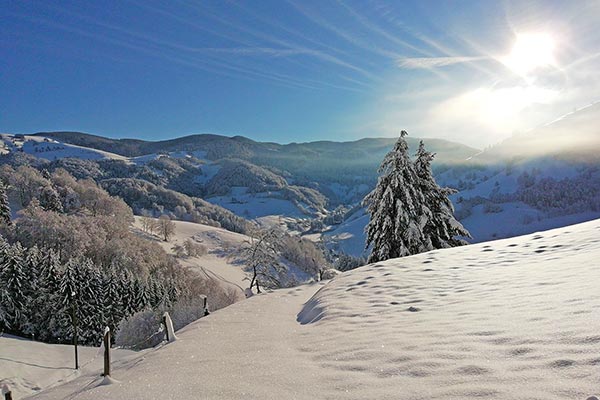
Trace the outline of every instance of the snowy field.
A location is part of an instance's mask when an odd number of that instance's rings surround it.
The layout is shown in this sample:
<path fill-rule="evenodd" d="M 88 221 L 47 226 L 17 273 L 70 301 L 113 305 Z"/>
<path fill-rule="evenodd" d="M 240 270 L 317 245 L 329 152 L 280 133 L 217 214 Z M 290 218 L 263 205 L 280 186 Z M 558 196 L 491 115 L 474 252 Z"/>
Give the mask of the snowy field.
<path fill-rule="evenodd" d="M 37 399 L 237 399 L 545 399 L 584 399 L 599 392 L 598 377 L 600 373 L 600 306 L 600 219 L 582 224 L 509 239 L 432 252 L 370 265 L 343 274 L 326 284 L 316 284 L 259 295 L 212 314 L 180 330 L 177 342 L 147 352 L 138 358 L 113 369 L 113 377 L 121 382 L 110 386 L 95 386 L 99 379 L 89 375 L 41 393 Z"/>
<path fill-rule="evenodd" d="M 9 385 L 15 400 L 23 398 L 82 376 L 97 375 L 103 368 L 103 356 L 98 348 L 78 346 L 80 370 L 74 370 L 74 347 L 69 345 L 47 344 L 28 340 L 9 335 L 1 335 L 0 340 L 0 388 L 4 383 Z M 132 357 L 139 358 L 143 353 L 120 349 L 113 351 L 112 355 L 115 366 Z"/>
<path fill-rule="evenodd" d="M 98 160 L 111 159 L 125 161 L 130 161 L 127 157 L 104 151 L 60 142 L 56 140 L 39 136 L 24 136 L 20 138 L 14 135 L 6 134 L 0 134 L 0 153 L 7 153 L 13 151 L 21 151 L 28 154 L 51 161 L 58 159 L 71 157 L 81 159 Z"/>
<path fill-rule="evenodd" d="M 164 242 L 157 236 L 143 235 L 157 241 L 168 253 L 173 254 L 172 247 L 177 244 L 182 245 L 188 239 L 205 246 L 208 250 L 207 254 L 197 257 L 191 257 L 179 258 L 178 261 L 183 265 L 199 271 L 210 277 L 217 279 L 224 285 L 236 287 L 241 291 L 250 284 L 246 279 L 247 274 L 243 269 L 244 265 L 236 264 L 234 259 L 228 257 L 229 251 L 240 247 L 250 238 L 245 235 L 232 232 L 224 229 L 196 223 L 180 221 L 172 221 L 176 224 L 175 232 L 168 242 Z M 142 226 L 140 217 L 136 217 L 134 226 L 137 231 L 142 233 Z"/>

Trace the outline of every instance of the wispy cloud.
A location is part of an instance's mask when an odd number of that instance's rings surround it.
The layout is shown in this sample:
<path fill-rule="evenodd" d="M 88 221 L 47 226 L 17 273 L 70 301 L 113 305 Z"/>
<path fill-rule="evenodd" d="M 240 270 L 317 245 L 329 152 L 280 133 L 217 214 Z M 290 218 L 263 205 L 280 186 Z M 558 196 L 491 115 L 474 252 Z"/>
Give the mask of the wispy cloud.
<path fill-rule="evenodd" d="M 448 66 L 450 65 L 462 63 L 469 63 L 479 61 L 489 60 L 491 58 L 487 56 L 460 56 L 458 57 L 433 57 L 411 58 L 401 58 L 397 60 L 397 64 L 400 68 L 409 69 L 430 69 Z"/>

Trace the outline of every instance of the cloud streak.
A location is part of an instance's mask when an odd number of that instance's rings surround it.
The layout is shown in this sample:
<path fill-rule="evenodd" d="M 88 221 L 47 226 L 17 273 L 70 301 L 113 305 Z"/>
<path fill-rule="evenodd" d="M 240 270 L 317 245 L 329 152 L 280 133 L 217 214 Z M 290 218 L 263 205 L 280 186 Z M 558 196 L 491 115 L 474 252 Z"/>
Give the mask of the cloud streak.
<path fill-rule="evenodd" d="M 400 68 L 407 69 L 431 69 L 449 66 L 454 64 L 467 63 L 490 60 L 492 58 L 488 56 L 452 56 L 448 57 L 425 57 L 401 58 L 397 60 L 397 64 Z"/>

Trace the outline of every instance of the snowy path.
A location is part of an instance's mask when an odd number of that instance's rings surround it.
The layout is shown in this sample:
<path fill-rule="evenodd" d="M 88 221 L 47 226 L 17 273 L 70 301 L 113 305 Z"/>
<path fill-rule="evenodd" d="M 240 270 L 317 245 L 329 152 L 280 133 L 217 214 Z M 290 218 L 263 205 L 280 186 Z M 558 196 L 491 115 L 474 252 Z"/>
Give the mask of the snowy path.
<path fill-rule="evenodd" d="M 89 386 L 77 394 L 76 399 L 409 399 L 585 399 L 600 392 L 600 260 L 600 220 L 516 238 L 429 253 L 367 266 L 341 275 L 321 288 L 317 285 L 282 290 L 243 301 L 200 320 L 178 332 L 179 341 L 147 353 L 135 362 L 114 369 L 113 376 L 123 383 L 104 387 Z M 79 390 L 86 380 L 78 380 L 39 395 L 38 399 L 61 399 Z"/>
<path fill-rule="evenodd" d="M 291 399 L 311 393 L 313 398 L 320 398 L 319 375 L 314 371 L 315 363 L 309 359 L 302 357 L 302 350 L 297 348 L 297 337 L 302 327 L 296 320 L 296 313 L 320 285 L 316 285 L 280 291 L 254 297 L 219 311 L 177 332 L 179 340 L 150 353 L 124 368 L 114 370 L 113 376 L 123 383 L 109 386 L 95 387 L 78 394 L 76 399 L 235 399 L 240 398 Z M 36 399 L 62 399 L 79 390 L 89 380 L 81 379 L 37 396 Z"/>

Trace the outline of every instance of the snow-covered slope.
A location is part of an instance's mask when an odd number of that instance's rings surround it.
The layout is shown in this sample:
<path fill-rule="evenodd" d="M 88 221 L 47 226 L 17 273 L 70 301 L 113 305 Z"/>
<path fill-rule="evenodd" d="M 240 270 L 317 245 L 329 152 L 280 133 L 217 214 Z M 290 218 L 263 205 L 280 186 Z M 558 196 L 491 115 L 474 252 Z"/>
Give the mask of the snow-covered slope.
<path fill-rule="evenodd" d="M 179 262 L 183 265 L 203 273 L 207 276 L 218 280 L 224 285 L 239 288 L 240 292 L 249 285 L 245 279 L 247 275 L 242 265 L 235 263 L 235 259 L 230 256 L 230 251 L 241 246 L 250 239 L 248 236 L 228 231 L 224 229 L 196 223 L 180 221 L 172 221 L 176 224 L 175 233 L 167 243 L 156 237 L 148 234 L 144 236 L 154 239 L 169 253 L 173 254 L 173 245 L 183 245 L 184 241 L 189 239 L 206 247 L 207 253 L 197 257 L 180 258 Z M 136 217 L 135 229 L 142 234 L 142 226 L 140 217 Z"/>
<path fill-rule="evenodd" d="M 436 180 L 440 185 L 458 189 L 459 193 L 451 197 L 456 209 L 456 217 L 471 233 L 474 243 L 520 235 L 600 218 L 600 101 L 575 111 L 545 125 L 522 134 L 516 135 L 472 157 L 467 161 L 436 174 Z M 364 227 L 368 222 L 368 218 L 363 221 L 348 221 L 325 234 L 325 240 L 331 247 L 355 256 L 361 255 L 364 250 L 355 244 L 365 242 Z"/>
<path fill-rule="evenodd" d="M 99 348 L 78 346 L 80 370 L 74 370 L 74 347 L 69 345 L 62 345 L 41 343 L 5 334 L 0 336 L 0 387 L 5 384 L 9 385 L 13 395 L 13 399 L 18 400 L 39 392 L 86 375 L 95 375 L 103 368 L 103 355 Z M 113 362 L 117 365 L 128 359 L 140 357 L 143 353 L 135 352 L 131 350 L 119 349 L 113 351 L 112 356 Z"/>
<path fill-rule="evenodd" d="M 238 289 L 241 297 L 244 290 L 248 287 L 250 282 L 248 278 L 250 274 L 245 263 L 240 257 L 241 248 L 247 245 L 253 240 L 248 236 L 212 226 L 189 222 L 179 221 L 172 221 L 175 225 L 175 232 L 168 242 L 163 241 L 158 235 L 143 232 L 141 217 L 135 217 L 135 222 L 133 228 L 135 232 L 150 240 L 154 240 L 164 248 L 166 252 L 175 255 L 173 248 L 176 245 L 182 245 L 187 239 L 206 247 L 207 253 L 199 256 L 178 258 L 180 264 L 219 282 L 224 287 Z M 282 284 L 286 284 L 286 280 L 292 280 L 299 283 L 311 281 L 313 278 L 296 265 L 283 257 L 279 260 L 287 269 Z"/>
<path fill-rule="evenodd" d="M 61 142 L 50 138 L 39 136 L 0 134 L 0 152 L 5 153 L 16 151 L 20 151 L 33 156 L 51 161 L 62 158 L 67 158 L 69 157 L 82 159 L 95 160 L 112 159 L 125 161 L 127 158 L 123 156 L 101 150 L 94 149 Z"/>
<path fill-rule="evenodd" d="M 597 284 L 600 280 L 600 220 L 520 237 L 432 252 L 370 265 L 343 274 L 328 283 L 282 290 L 243 301 L 200 320 L 179 331 L 179 340 L 114 370 L 113 375 L 121 383 L 98 387 L 99 378 L 89 375 L 41 394 L 37 399 L 59 399 L 76 395 L 78 399 L 316 399 L 584 399 L 598 393 L 600 300 Z"/>
<path fill-rule="evenodd" d="M 352 215 L 340 225 L 322 235 L 324 242 L 328 248 L 338 253 L 343 253 L 357 257 L 368 255 L 365 249 L 366 239 L 365 228 L 369 221 L 369 215 L 363 207 Z"/>

